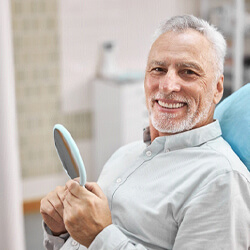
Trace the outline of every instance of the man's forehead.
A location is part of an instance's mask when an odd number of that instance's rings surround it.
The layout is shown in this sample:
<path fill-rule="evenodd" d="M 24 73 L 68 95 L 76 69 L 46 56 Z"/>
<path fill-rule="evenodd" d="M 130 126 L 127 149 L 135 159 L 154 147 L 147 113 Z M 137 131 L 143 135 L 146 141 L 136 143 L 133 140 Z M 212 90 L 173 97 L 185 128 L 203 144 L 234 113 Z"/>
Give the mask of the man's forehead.
<path fill-rule="evenodd" d="M 178 37 L 182 37 L 189 36 L 194 42 L 197 39 L 207 40 L 208 41 L 207 37 L 205 35 L 198 31 L 191 28 L 187 28 L 189 29 L 181 30 L 173 30 L 167 31 L 158 36 L 158 37 L 154 42 L 153 44 L 162 39 L 162 38 L 166 38 L 171 40 L 171 38 Z"/>
<path fill-rule="evenodd" d="M 212 49 L 211 44 L 205 36 L 197 31 L 190 29 L 189 29 L 182 32 L 170 31 L 167 32 L 160 35 L 155 41 L 152 45 L 150 50 L 149 55 L 163 51 L 183 51 L 183 52 L 187 51 L 191 51 L 194 53 L 200 53 Z"/>

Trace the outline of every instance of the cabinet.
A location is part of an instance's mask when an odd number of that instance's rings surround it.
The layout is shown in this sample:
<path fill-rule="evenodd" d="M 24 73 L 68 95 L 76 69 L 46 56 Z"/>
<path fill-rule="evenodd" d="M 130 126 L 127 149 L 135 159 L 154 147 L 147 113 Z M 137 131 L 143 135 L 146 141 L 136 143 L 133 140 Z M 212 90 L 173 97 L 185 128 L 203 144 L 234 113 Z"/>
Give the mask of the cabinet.
<path fill-rule="evenodd" d="M 250 28 L 249 0 L 227 0 L 229 1 L 201 0 L 201 17 L 207 20 L 211 23 L 218 27 L 225 37 L 227 41 L 228 48 L 227 53 L 225 60 L 225 67 L 224 74 L 225 78 L 224 82 L 225 90 L 225 95 L 228 95 L 238 89 L 246 83 L 250 81 L 249 67 L 248 65 L 250 54 L 249 46 Z"/>
<path fill-rule="evenodd" d="M 94 179 L 98 176 L 104 164 L 114 152 L 116 150 L 123 145 L 138 140 L 142 140 L 143 128 L 148 125 L 148 115 L 145 103 L 143 79 L 138 81 L 126 82 L 121 82 L 109 80 L 97 80 L 99 79 L 93 81 L 94 106 L 94 114 L 93 125 L 94 123 L 93 136 L 94 140 L 93 145 L 93 165 L 95 170 Z"/>

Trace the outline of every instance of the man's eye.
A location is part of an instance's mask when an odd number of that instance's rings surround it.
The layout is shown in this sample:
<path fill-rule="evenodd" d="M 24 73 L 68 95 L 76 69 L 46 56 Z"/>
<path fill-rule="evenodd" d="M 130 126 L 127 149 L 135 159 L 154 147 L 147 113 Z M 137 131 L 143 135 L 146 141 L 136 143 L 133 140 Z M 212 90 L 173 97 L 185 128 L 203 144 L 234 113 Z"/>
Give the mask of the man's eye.
<path fill-rule="evenodd" d="M 153 68 L 152 71 L 161 72 L 163 71 L 163 69 L 159 67 L 155 67 L 157 68 Z"/>
<path fill-rule="evenodd" d="M 188 75 L 190 75 L 197 74 L 193 71 L 188 69 L 183 71 L 185 72 L 184 73 Z"/>

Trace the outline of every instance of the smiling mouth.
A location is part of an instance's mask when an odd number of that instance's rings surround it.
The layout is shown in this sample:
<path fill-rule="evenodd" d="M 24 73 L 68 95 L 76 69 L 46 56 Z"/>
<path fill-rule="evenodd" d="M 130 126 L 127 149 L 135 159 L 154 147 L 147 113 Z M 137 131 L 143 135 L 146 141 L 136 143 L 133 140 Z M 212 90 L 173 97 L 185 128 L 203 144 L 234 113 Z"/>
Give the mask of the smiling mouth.
<path fill-rule="evenodd" d="M 163 108 L 172 109 L 177 109 L 182 107 L 187 104 L 182 102 L 169 103 L 158 100 L 157 102 L 159 105 L 160 106 Z"/>

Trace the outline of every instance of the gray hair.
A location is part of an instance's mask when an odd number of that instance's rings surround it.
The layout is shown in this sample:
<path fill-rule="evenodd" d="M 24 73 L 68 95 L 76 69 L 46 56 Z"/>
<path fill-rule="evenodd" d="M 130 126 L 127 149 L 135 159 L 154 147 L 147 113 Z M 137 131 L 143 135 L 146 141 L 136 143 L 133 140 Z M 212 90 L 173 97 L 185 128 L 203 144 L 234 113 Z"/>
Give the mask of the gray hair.
<path fill-rule="evenodd" d="M 198 18 L 192 15 L 184 15 L 182 16 L 175 16 L 165 21 L 159 26 L 154 35 L 154 40 L 164 33 L 171 31 L 178 32 L 183 32 L 189 29 L 193 29 L 204 35 L 211 44 L 214 52 L 215 63 L 217 67 L 216 80 L 223 74 L 224 68 L 224 63 L 226 52 L 226 42 L 223 36 L 217 29 L 217 28 L 210 24 L 206 21 Z"/>

